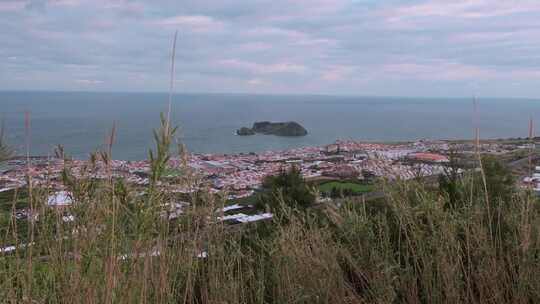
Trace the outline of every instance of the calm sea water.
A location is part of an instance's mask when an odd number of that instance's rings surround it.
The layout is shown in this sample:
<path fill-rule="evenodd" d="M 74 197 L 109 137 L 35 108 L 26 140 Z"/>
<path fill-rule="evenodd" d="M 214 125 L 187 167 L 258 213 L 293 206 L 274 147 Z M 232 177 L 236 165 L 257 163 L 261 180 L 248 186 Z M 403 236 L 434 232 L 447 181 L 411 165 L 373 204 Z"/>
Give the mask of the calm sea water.
<path fill-rule="evenodd" d="M 233 94 L 177 94 L 174 98 L 172 119 L 179 126 L 181 138 L 190 151 L 206 153 L 224 153 L 278 150 L 309 145 L 324 145 L 340 139 L 391 141 L 427 138 L 434 139 L 454 139 L 471 138 L 473 133 L 473 106 L 470 99 L 360 97 L 239 95 Z M 155 93 L 87 93 L 47 92 L 0 92 L 0 119 L 4 120 L 8 141 L 20 152 L 24 152 L 24 112 L 31 112 L 31 151 L 33 155 L 48 155 L 56 144 L 63 144 L 67 152 L 78 158 L 86 158 L 88 153 L 103 146 L 107 133 L 115 121 L 117 126 L 117 140 L 113 150 L 113 157 L 119 159 L 144 159 L 147 155 L 148 148 L 152 147 L 152 129 L 159 126 L 159 113 L 167 108 L 167 95 Z M 540 100 L 502 99 L 478 99 L 480 133 L 483 138 L 526 137 L 528 133 L 528 121 L 530 116 L 540 123 Z M 289 138 L 261 135 L 242 137 L 234 135 L 235 130 L 261 120 L 282 121 L 298 121 L 309 131 L 309 135 L 301 138 Z"/>

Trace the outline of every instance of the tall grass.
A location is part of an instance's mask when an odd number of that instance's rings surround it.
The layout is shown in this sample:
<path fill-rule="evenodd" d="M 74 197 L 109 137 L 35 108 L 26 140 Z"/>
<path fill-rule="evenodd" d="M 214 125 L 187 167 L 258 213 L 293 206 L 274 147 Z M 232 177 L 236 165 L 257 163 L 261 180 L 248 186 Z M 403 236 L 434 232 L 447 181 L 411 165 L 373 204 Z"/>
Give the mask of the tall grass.
<path fill-rule="evenodd" d="M 3 227 L 2 245 L 18 245 L 17 251 L 0 256 L 0 300 L 7 303 L 535 303 L 540 299 L 540 230 L 540 213 L 535 199 L 528 193 L 518 192 L 503 199 L 485 195 L 471 176 L 461 177 L 458 189 L 461 202 L 449 208 L 449 197 L 415 181 L 386 187 L 388 199 L 372 202 L 352 201 L 340 207 L 330 206 L 306 211 L 290 210 L 277 195 L 275 204 L 281 203 L 283 212 L 271 222 L 238 227 L 218 223 L 215 210 L 224 204 L 222 196 L 201 192 L 192 195 L 192 203 L 178 220 L 170 221 L 163 215 L 164 205 L 179 198 L 160 186 L 160 172 L 167 164 L 170 139 L 172 130 L 164 131 L 167 121 L 163 118 L 161 129 L 156 132 L 157 149 L 151 156 L 153 181 L 142 196 L 140 190 L 120 179 L 95 180 L 91 176 L 98 166 L 106 164 L 111 154 L 110 150 L 88 162 L 80 178 L 74 178 L 69 160 L 65 160 L 64 182 L 74 197 L 74 204 L 66 210 L 53 209 L 46 204 L 49 189 L 45 186 L 29 189 L 33 207 L 40 215 L 37 221 L 17 221 L 12 217 L 9 227 Z M 63 222 L 63 212 L 69 212 L 77 219 L 73 222 Z M 196 183 L 195 178 L 185 178 L 177 182 Z"/>

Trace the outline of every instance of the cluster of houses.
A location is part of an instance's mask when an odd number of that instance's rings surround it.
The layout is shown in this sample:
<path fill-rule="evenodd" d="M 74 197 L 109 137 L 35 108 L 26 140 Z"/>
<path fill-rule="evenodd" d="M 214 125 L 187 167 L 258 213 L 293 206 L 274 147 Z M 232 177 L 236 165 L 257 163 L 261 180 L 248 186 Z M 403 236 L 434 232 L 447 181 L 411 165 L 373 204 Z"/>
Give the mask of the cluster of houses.
<path fill-rule="evenodd" d="M 326 178 L 347 179 L 356 179 L 384 177 L 390 179 L 409 179 L 420 175 L 425 176 L 434 175 L 442 172 L 444 164 L 448 159 L 445 155 L 449 145 L 443 141 L 418 141 L 413 143 L 389 144 L 349 141 L 337 141 L 333 144 L 320 147 L 305 147 L 281 151 L 270 151 L 259 153 L 215 154 L 188 154 L 185 159 L 171 159 L 170 167 L 177 167 L 182 163 L 199 176 L 207 189 L 211 192 L 225 192 L 231 200 L 250 196 L 261 186 L 265 177 L 279 172 L 283 167 L 294 165 L 300 169 L 304 177 L 308 179 Z M 73 197 L 66 191 L 62 183 L 61 174 L 67 164 L 62 159 L 38 157 L 32 159 L 30 164 L 26 163 L 24 158 L 11 161 L 9 169 L 0 174 L 0 192 L 26 186 L 26 178 L 30 173 L 34 185 L 45 185 L 53 191 L 47 202 L 51 206 L 59 209 L 71 205 Z M 129 183 L 143 187 L 147 185 L 150 168 L 148 161 L 134 161 L 112 160 L 108 168 L 98 160 L 89 174 L 88 161 L 82 160 L 70 160 L 68 166 L 73 176 L 77 178 L 84 176 L 99 179 L 108 178 L 111 173 L 113 178 L 122 178 Z M 171 192 L 188 194 L 198 190 L 196 186 L 187 186 L 176 183 L 172 180 L 165 179 L 160 185 Z M 185 207 L 185 203 L 177 203 L 166 210 L 167 216 L 174 218 L 180 215 Z M 238 222 L 254 220 L 260 218 L 240 215 L 236 215 Z M 68 214 L 66 221 L 73 220 Z M 540 179 L 540 172 L 534 178 Z M 21 218 L 28 215 L 20 213 Z"/>
<path fill-rule="evenodd" d="M 532 186 L 532 187 L 536 194 L 540 196 L 540 166 L 536 166 L 532 176 L 528 176 L 523 179 L 524 184 L 527 186 Z"/>

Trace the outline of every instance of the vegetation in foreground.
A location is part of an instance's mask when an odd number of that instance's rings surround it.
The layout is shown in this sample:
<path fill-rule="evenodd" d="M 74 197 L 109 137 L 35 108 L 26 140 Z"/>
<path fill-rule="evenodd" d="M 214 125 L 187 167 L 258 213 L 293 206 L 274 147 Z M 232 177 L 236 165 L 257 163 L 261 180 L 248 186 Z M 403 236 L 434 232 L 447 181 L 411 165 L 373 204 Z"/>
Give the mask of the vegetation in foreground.
<path fill-rule="evenodd" d="M 319 186 L 319 190 L 323 195 L 334 198 L 339 197 L 359 195 L 363 194 L 368 193 L 374 190 L 374 186 L 369 184 L 361 184 L 357 182 L 341 181 L 333 181 L 324 183 Z"/>
<path fill-rule="evenodd" d="M 540 298 L 540 209 L 536 200 L 530 193 L 515 189 L 504 166 L 491 158 L 483 158 L 483 173 L 457 174 L 451 167 L 441 179 L 441 188 L 435 191 L 416 181 L 385 186 L 386 199 L 374 201 L 351 201 L 338 207 L 328 204 L 314 206 L 316 195 L 297 172 L 284 170 L 278 177 L 268 178 L 266 185 L 270 190 L 261 200 L 261 205 L 276 214 L 272 221 L 232 227 L 218 222 L 215 210 L 225 204 L 221 196 L 201 192 L 192 194 L 192 203 L 176 221 L 169 221 L 163 212 L 174 197 L 159 187 L 159 182 L 165 171 L 174 131 L 162 120 L 162 127 L 155 134 L 157 148 L 151 153 L 152 179 L 144 195 L 121 180 L 110 179 L 98 182 L 90 178 L 93 164 L 89 164 L 87 177 L 74 180 L 67 161 L 63 180 L 73 194 L 74 204 L 63 211 L 46 206 L 47 189 L 31 188 L 25 199 L 32 210 L 39 213 L 39 221 L 26 221 L 27 237 L 19 238 L 18 226 L 13 217 L 2 231 L 2 245 L 16 245 L 18 249 L 0 257 L 0 300 L 8 303 L 536 303 Z M 75 221 L 66 223 L 61 217 L 66 212 L 73 214 Z M 101 161 L 107 165 L 111 150 L 100 154 Z M 195 179 L 186 174 L 179 182 L 194 183 Z M 13 203 L 20 201 L 15 193 Z"/>

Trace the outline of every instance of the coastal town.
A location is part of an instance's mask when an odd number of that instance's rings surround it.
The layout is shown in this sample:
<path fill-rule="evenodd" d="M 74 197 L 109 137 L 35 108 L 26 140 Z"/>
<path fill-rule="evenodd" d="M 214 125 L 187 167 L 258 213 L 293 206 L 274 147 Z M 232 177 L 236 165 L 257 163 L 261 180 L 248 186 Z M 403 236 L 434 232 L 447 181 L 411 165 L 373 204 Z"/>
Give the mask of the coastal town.
<path fill-rule="evenodd" d="M 449 151 L 455 150 L 465 155 L 474 153 L 475 149 L 490 153 L 503 154 L 518 150 L 527 149 L 527 145 L 504 144 L 496 142 L 483 144 L 476 146 L 469 142 L 456 143 L 440 140 L 420 140 L 413 142 L 389 144 L 338 140 L 335 143 L 319 147 L 305 147 L 282 151 L 270 151 L 259 153 L 219 154 L 208 154 L 186 153 L 169 161 L 169 167 L 160 186 L 176 193 L 191 193 L 203 186 L 212 193 L 225 192 L 230 199 L 234 199 L 250 196 L 261 187 L 264 178 L 269 175 L 274 175 L 284 168 L 294 165 L 298 167 L 306 180 L 329 179 L 366 179 L 383 178 L 389 180 L 406 180 L 418 177 L 434 176 L 443 172 L 445 163 L 449 162 Z M 9 161 L 0 175 L 0 192 L 26 186 L 28 174 L 31 178 L 34 186 L 46 186 L 55 191 L 61 191 L 65 189 L 60 177 L 66 167 L 75 178 L 88 177 L 97 179 L 120 178 L 133 185 L 144 186 L 149 183 L 150 163 L 145 160 L 137 161 L 111 160 L 108 167 L 101 161 L 95 161 L 95 168 L 88 172 L 88 160 L 65 160 L 60 158 L 40 157 L 32 157 L 29 164 L 24 156 Z M 197 185 L 174 182 L 175 178 L 188 171 L 200 181 Z"/>

